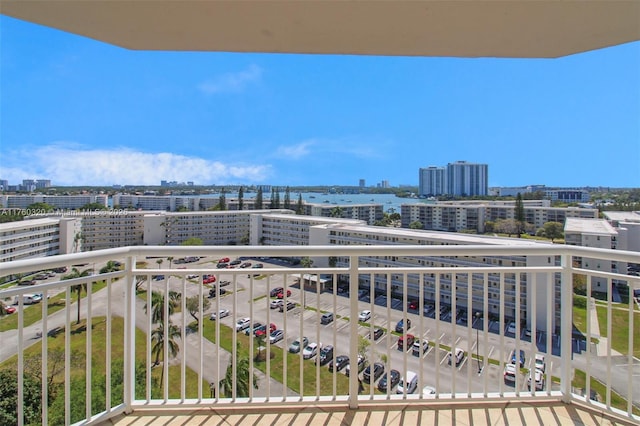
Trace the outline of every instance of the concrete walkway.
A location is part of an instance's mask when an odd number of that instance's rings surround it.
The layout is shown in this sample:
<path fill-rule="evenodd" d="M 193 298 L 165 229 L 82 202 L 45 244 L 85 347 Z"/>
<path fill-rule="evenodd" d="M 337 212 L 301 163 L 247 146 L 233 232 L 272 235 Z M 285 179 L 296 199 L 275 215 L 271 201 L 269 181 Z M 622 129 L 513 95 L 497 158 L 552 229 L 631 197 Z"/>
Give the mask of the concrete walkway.
<path fill-rule="evenodd" d="M 607 352 L 608 338 L 601 336 L 600 331 L 599 322 L 597 314 L 597 310 L 595 300 L 594 298 L 591 298 L 590 303 L 589 319 L 591 332 L 593 337 L 598 339 L 598 343 L 596 345 L 596 356 L 607 356 Z M 611 356 L 618 356 L 623 354 L 611 348 Z"/>

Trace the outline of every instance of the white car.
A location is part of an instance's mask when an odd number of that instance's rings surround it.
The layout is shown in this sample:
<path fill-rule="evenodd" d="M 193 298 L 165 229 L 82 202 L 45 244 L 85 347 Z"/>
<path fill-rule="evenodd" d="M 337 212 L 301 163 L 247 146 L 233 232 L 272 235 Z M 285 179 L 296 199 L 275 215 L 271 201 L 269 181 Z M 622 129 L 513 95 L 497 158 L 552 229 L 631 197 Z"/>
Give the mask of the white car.
<path fill-rule="evenodd" d="M 362 310 L 359 314 L 359 320 L 360 322 L 364 322 L 368 321 L 371 317 L 371 311 L 369 310 Z"/>
<path fill-rule="evenodd" d="M 424 398 L 431 399 L 436 397 L 436 392 L 437 394 L 436 388 L 431 386 L 425 386 L 422 390 L 422 395 Z"/>
<path fill-rule="evenodd" d="M 281 299 L 272 299 L 270 303 L 270 309 L 276 309 L 283 305 L 283 300 Z"/>
<path fill-rule="evenodd" d="M 535 389 L 536 391 L 540 391 L 544 390 L 545 383 L 545 379 L 544 374 L 541 370 L 537 369 L 534 370 L 531 370 L 527 381 L 528 383 L 528 388 L 531 389 L 532 385 L 532 376 L 535 381 Z"/>
<path fill-rule="evenodd" d="M 503 374 L 504 381 L 507 382 L 515 383 L 516 379 L 517 370 L 515 364 L 506 364 L 505 367 Z"/>
<path fill-rule="evenodd" d="M 227 309 L 220 309 L 218 313 L 215 312 L 210 315 L 210 320 L 222 319 L 230 315 L 230 311 Z"/>
<path fill-rule="evenodd" d="M 280 329 L 279 329 L 272 331 L 269 338 L 269 342 L 272 344 L 276 343 L 284 339 L 284 331 Z"/>
<path fill-rule="evenodd" d="M 546 363 L 544 355 L 540 354 L 536 354 L 535 357 L 535 368 L 540 370 L 544 373 L 546 369 Z"/>
<path fill-rule="evenodd" d="M 322 346 L 323 345 L 313 342 L 308 345 L 308 346 L 304 348 L 303 353 L 303 357 L 304 359 L 308 359 L 312 358 L 317 355 L 318 351 Z"/>
<path fill-rule="evenodd" d="M 506 329 L 506 333 L 515 335 L 516 331 L 516 323 L 514 322 L 510 322 L 507 327 Z"/>
<path fill-rule="evenodd" d="M 463 349 L 459 348 L 455 348 L 455 353 L 450 352 L 448 355 L 448 360 L 449 364 L 452 364 L 452 358 L 455 357 L 455 365 L 457 366 L 461 363 L 464 358 L 465 353 Z"/>
<path fill-rule="evenodd" d="M 236 323 L 236 331 L 238 332 L 247 329 L 250 325 L 250 319 L 249 317 L 245 317 L 245 318 L 238 319 Z"/>

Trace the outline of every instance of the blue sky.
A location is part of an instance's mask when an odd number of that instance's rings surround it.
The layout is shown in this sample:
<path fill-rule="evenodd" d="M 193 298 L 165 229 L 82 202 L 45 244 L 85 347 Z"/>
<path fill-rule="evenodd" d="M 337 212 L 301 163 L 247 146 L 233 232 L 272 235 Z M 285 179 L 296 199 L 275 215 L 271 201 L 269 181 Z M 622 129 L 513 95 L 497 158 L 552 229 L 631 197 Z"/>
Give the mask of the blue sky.
<path fill-rule="evenodd" d="M 393 187 L 402 184 L 418 185 L 418 168 L 462 160 L 489 164 L 489 186 L 516 186 L 523 185 L 640 187 L 640 42 L 555 59 L 473 59 L 131 51 L 3 16 L 0 20 L 0 178 L 15 184 L 26 178 L 47 178 L 60 185 L 159 184 L 160 180 L 193 181 L 197 184 L 356 185 L 361 177 L 370 186 L 387 179 Z"/>

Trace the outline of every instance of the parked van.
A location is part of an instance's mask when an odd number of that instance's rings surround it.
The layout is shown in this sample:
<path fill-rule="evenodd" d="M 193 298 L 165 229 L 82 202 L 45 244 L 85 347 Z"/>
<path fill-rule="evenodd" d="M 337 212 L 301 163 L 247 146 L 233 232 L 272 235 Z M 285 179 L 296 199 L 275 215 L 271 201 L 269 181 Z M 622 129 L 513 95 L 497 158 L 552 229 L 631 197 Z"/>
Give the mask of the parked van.
<path fill-rule="evenodd" d="M 43 299 L 40 295 L 30 294 L 23 294 L 22 297 L 23 304 L 28 305 L 34 304 L 39 302 Z M 14 303 L 15 305 L 19 304 L 19 297 L 21 296 L 16 296 Z"/>
<path fill-rule="evenodd" d="M 401 394 L 405 393 L 405 388 L 408 395 L 415 392 L 417 388 L 418 382 L 418 376 L 415 372 L 411 371 L 407 371 L 405 376 L 401 379 L 398 385 L 396 390 L 397 394 Z"/>

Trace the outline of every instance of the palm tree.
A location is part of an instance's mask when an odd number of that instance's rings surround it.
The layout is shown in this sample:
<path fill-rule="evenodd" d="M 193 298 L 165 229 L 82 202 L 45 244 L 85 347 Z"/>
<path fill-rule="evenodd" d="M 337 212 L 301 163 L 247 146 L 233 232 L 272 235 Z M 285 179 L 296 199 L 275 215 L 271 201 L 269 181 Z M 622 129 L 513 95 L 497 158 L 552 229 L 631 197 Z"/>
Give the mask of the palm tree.
<path fill-rule="evenodd" d="M 232 397 L 232 393 L 234 382 L 236 386 L 236 397 L 249 397 L 249 391 L 250 363 L 248 357 L 243 357 L 238 360 L 236 370 L 236 376 L 235 381 L 233 375 L 233 361 L 230 362 L 227 368 L 224 378 L 220 380 L 219 384 L 221 393 L 226 397 Z M 254 372 L 253 377 L 253 387 L 258 390 L 257 377 Z"/>
<path fill-rule="evenodd" d="M 165 346 L 165 335 L 164 322 L 160 322 L 157 328 L 152 331 L 152 353 L 155 357 L 154 366 L 159 365 L 160 361 L 160 356 L 164 354 Z M 181 337 L 181 335 L 179 327 L 169 322 L 169 326 L 167 332 L 167 338 L 166 342 L 168 346 L 168 354 L 169 358 L 173 358 L 177 356 L 179 349 L 178 343 L 175 340 Z M 160 381 L 159 383 L 163 383 L 163 377 L 164 369 L 162 369 Z"/>
<path fill-rule="evenodd" d="M 158 268 L 160 269 L 161 264 L 162 266 L 163 260 L 164 259 L 159 259 L 155 262 L 158 264 Z"/>
<path fill-rule="evenodd" d="M 76 324 L 80 324 L 80 317 L 81 305 L 80 303 L 81 297 L 82 290 L 87 291 L 87 283 L 86 282 L 72 286 L 71 290 L 77 292 L 77 320 Z M 62 277 L 63 280 L 67 280 L 72 279 L 89 276 L 92 274 L 92 270 L 88 269 L 81 271 L 74 267 L 70 273 Z"/>
<path fill-rule="evenodd" d="M 159 292 L 153 291 L 151 299 L 151 314 L 153 323 L 163 322 L 164 318 L 164 305 L 165 299 L 163 294 Z M 174 313 L 180 299 L 180 293 L 173 291 L 169 291 L 169 296 L 168 313 L 170 317 Z M 146 314 L 147 312 L 147 306 L 145 303 L 144 308 Z"/>
<path fill-rule="evenodd" d="M 102 268 L 101 268 L 99 272 L 102 274 L 104 273 L 108 273 L 116 271 L 119 269 L 115 261 L 108 261 L 106 265 Z"/>
<path fill-rule="evenodd" d="M 170 270 L 172 266 L 172 262 L 174 258 L 170 256 L 168 257 L 167 258 L 168 262 L 169 260 L 170 266 Z"/>

